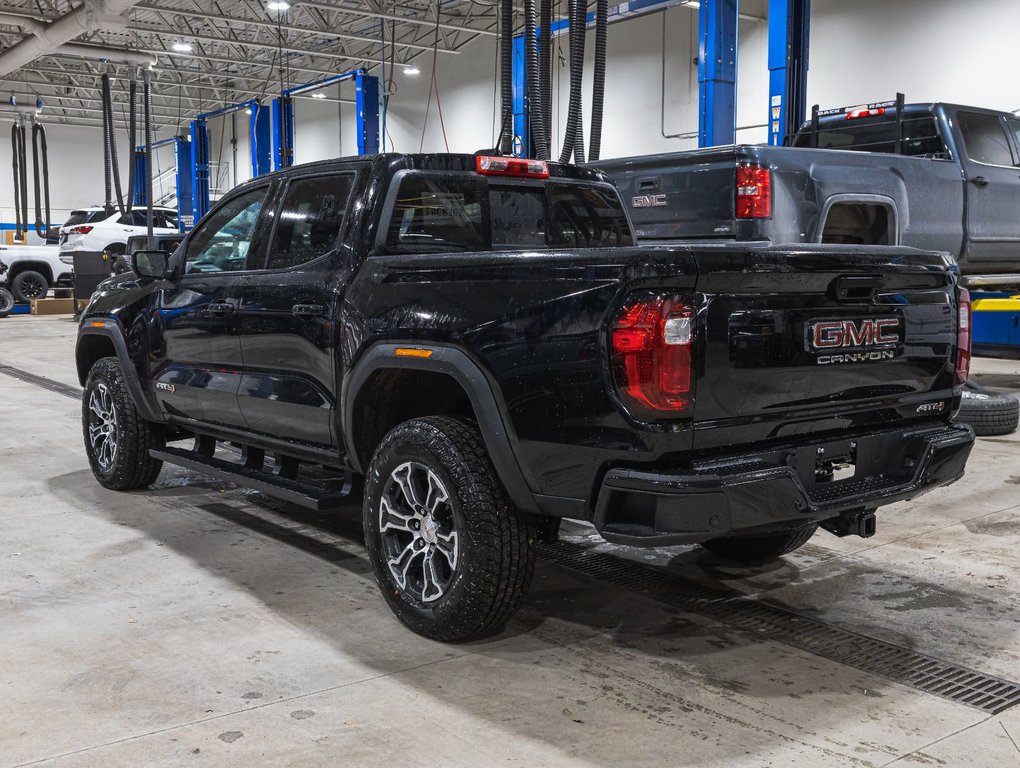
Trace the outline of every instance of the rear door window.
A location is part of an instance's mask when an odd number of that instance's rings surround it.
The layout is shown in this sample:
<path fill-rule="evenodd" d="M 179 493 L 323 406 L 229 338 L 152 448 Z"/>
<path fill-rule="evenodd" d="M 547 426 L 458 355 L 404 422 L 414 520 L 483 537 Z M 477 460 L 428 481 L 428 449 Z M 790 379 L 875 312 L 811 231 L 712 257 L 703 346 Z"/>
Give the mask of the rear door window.
<path fill-rule="evenodd" d="M 957 120 L 968 156 L 972 161 L 990 165 L 1013 166 L 1015 161 L 1003 121 L 999 116 L 979 113 L 957 112 Z"/>
<path fill-rule="evenodd" d="M 295 179 L 288 186 L 283 203 L 279 212 L 268 263 L 269 269 L 280 269 L 299 265 L 324 255 L 336 247 L 350 192 L 353 185 L 353 174 L 337 174 Z"/>

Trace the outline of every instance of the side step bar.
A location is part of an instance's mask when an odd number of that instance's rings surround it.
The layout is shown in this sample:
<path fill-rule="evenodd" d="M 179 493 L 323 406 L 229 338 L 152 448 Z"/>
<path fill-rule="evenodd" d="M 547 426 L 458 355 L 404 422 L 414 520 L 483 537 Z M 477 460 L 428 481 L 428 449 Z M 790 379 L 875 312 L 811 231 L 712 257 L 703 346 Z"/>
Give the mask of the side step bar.
<path fill-rule="evenodd" d="M 345 477 L 343 487 L 339 490 L 324 488 L 318 484 L 287 478 L 256 468 L 227 461 L 192 450 L 170 447 L 149 450 L 153 458 L 244 487 L 249 488 L 296 505 L 318 511 L 327 511 L 339 508 L 351 496 L 352 480 L 349 472 Z"/>

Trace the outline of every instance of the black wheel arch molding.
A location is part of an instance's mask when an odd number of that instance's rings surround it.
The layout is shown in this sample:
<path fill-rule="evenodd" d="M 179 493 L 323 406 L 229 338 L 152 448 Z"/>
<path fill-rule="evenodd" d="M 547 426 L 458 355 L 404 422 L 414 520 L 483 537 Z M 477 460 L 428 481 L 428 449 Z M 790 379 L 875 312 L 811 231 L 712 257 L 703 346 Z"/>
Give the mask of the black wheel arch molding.
<path fill-rule="evenodd" d="M 136 367 L 130 356 L 124 336 L 116 320 L 97 318 L 88 318 L 80 330 L 76 345 L 76 364 L 79 381 L 84 386 L 91 366 L 86 366 L 81 354 L 82 345 L 85 340 L 94 337 L 106 338 L 111 344 L 120 365 L 128 392 L 139 413 L 146 421 L 164 423 L 165 419 L 160 410 L 154 403 L 150 395 L 146 392 Z"/>
<path fill-rule="evenodd" d="M 404 341 L 376 342 L 361 354 L 343 380 L 340 400 L 339 427 L 348 461 L 356 473 L 364 474 L 368 463 L 361 460 L 355 444 L 355 404 L 362 389 L 375 373 L 387 369 L 419 371 L 444 374 L 452 378 L 467 394 L 485 444 L 501 482 L 516 505 L 527 512 L 540 512 L 535 485 L 518 458 L 517 438 L 504 404 L 497 395 L 498 388 L 478 363 L 462 349 L 447 344 L 415 339 Z M 397 357 L 396 349 L 426 349 L 432 353 L 427 357 Z"/>

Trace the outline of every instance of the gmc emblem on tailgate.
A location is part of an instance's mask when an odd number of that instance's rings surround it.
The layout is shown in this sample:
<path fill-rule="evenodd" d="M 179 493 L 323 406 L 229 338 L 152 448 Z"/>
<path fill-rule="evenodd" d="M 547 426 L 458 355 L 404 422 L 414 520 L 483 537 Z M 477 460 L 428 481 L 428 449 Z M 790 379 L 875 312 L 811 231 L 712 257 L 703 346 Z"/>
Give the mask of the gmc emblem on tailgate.
<path fill-rule="evenodd" d="M 880 319 L 840 320 L 816 322 L 807 328 L 809 349 L 833 353 L 818 355 L 817 364 L 824 365 L 894 359 L 894 351 L 888 348 L 896 345 L 900 340 L 900 321 L 893 318 Z"/>
<path fill-rule="evenodd" d="M 664 207 L 667 206 L 667 196 L 664 194 L 658 194 L 656 195 L 640 195 L 632 197 L 632 207 L 637 208 Z"/>

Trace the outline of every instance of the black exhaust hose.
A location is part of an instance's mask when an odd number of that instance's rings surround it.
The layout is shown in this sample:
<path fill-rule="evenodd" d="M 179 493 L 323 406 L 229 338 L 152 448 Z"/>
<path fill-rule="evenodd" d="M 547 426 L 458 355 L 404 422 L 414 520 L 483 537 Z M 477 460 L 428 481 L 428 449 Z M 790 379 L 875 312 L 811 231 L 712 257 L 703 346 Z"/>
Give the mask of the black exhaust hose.
<path fill-rule="evenodd" d="M 136 117 L 137 83 L 136 74 L 132 73 L 129 86 L 129 123 L 128 127 L 129 141 L 129 169 L 126 208 L 132 208 L 134 204 L 136 179 L 135 174 L 135 158 L 137 134 Z"/>
<path fill-rule="evenodd" d="M 152 157 L 153 130 L 152 121 L 152 98 L 151 73 L 150 69 L 145 69 L 143 76 L 144 123 L 146 167 L 146 177 L 145 182 L 147 218 L 147 249 L 153 251 L 156 247 L 153 230 L 153 190 Z"/>
<path fill-rule="evenodd" d="M 107 216 L 112 215 L 113 211 L 112 198 L 112 188 L 111 165 L 109 142 L 110 121 L 107 106 L 110 89 L 110 81 L 108 73 L 103 73 L 101 80 L 101 108 L 103 127 L 103 142 L 105 187 L 104 208 Z"/>
<path fill-rule="evenodd" d="M 507 155 L 511 154 L 513 149 L 513 106 L 512 102 L 513 56 L 513 0 L 502 0 L 501 9 L 500 31 L 501 37 L 501 76 L 500 81 L 502 114 L 500 124 L 500 132 L 497 146 L 502 154 Z"/>
<path fill-rule="evenodd" d="M 607 37 L 609 4 L 607 0 L 597 0 L 596 7 L 595 32 L 595 44 L 593 78 L 593 90 L 591 116 L 589 161 L 596 161 L 600 158 L 605 88 L 605 79 L 607 59 Z"/>
<path fill-rule="evenodd" d="M 572 88 L 573 97 L 576 101 L 576 109 L 575 136 L 573 149 L 575 163 L 580 164 L 585 163 L 585 146 L 583 124 L 582 97 L 586 36 L 587 14 L 587 0 L 578 0 L 575 7 L 575 16 L 570 27 L 577 33 L 574 39 L 575 44 L 571 53 L 571 80 L 575 81 L 575 63 L 576 65 L 576 89 Z"/>
<path fill-rule="evenodd" d="M 536 33 L 536 0 L 525 0 L 525 64 L 526 106 L 529 124 L 528 129 L 532 144 L 532 156 L 538 159 L 545 160 L 549 159 L 549 153 L 545 141 L 545 124 L 542 112 L 542 99 L 540 87 Z"/>
<path fill-rule="evenodd" d="M 111 81 L 107 80 L 108 91 L 106 95 L 105 107 L 108 113 L 108 134 L 110 165 L 110 170 L 114 186 L 117 209 L 121 216 L 126 216 L 128 211 L 125 207 L 119 165 L 119 158 L 117 150 L 112 88 L 108 88 Z"/>
<path fill-rule="evenodd" d="M 539 9 L 538 58 L 539 80 L 539 90 L 542 114 L 545 130 L 544 140 L 547 157 L 552 155 L 552 77 L 551 66 L 552 62 L 551 45 L 552 0 L 541 0 Z"/>
<path fill-rule="evenodd" d="M 21 212 L 20 217 L 22 224 L 21 228 L 22 236 L 27 236 L 28 228 L 28 194 L 27 171 L 27 145 L 26 130 L 24 122 L 20 122 L 18 129 L 19 178 L 21 206 Z"/>
<path fill-rule="evenodd" d="M 33 123 L 32 132 L 33 156 L 33 168 L 35 203 L 35 229 L 38 236 L 45 240 L 49 235 L 49 224 L 51 217 L 50 192 L 48 160 L 48 147 L 45 129 L 40 123 Z M 45 203 L 45 219 L 43 215 L 42 203 L 43 199 Z M 40 160 L 42 169 L 40 182 Z"/>
<path fill-rule="evenodd" d="M 563 150 L 560 157 L 560 162 L 569 163 L 572 154 L 576 163 L 584 163 L 584 141 L 581 108 L 581 94 L 583 79 L 584 53 L 587 8 L 585 0 L 570 0 L 569 11 L 569 31 L 570 89 L 567 122 Z"/>
<path fill-rule="evenodd" d="M 568 57 L 570 65 L 570 75 L 568 79 L 568 111 L 559 161 L 561 163 L 569 163 L 573 153 L 574 139 L 575 135 L 574 124 L 577 119 L 573 97 L 574 86 L 573 67 L 573 43 L 575 7 L 579 0 L 568 0 L 568 9 L 567 13 L 568 25 Z"/>
<path fill-rule="evenodd" d="M 11 130 L 12 160 L 12 168 L 14 195 L 14 204 L 16 223 L 16 227 L 15 240 L 20 241 L 24 234 L 21 204 L 20 168 L 19 161 L 19 133 L 20 117 L 19 121 L 14 123 Z M 25 222 L 25 227 L 27 227 L 27 222 Z"/>

